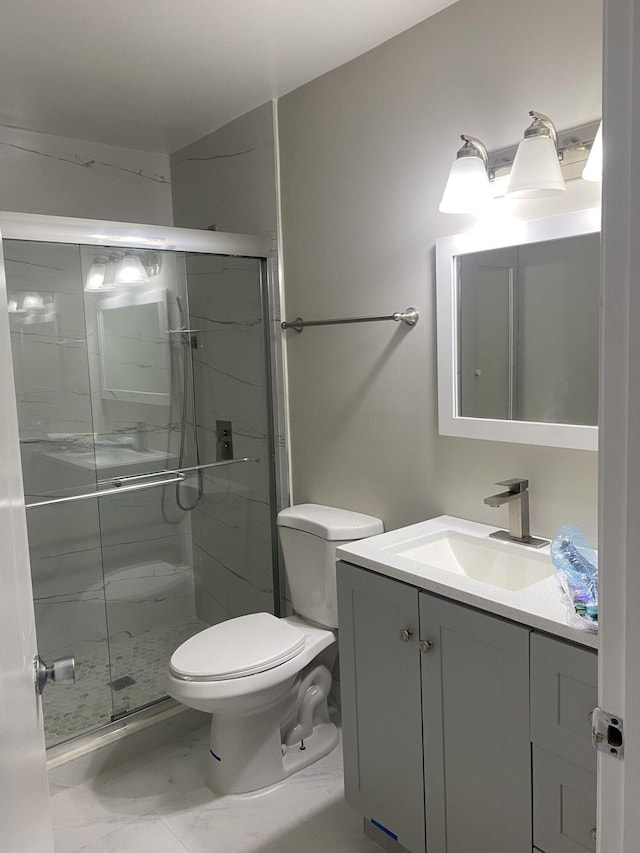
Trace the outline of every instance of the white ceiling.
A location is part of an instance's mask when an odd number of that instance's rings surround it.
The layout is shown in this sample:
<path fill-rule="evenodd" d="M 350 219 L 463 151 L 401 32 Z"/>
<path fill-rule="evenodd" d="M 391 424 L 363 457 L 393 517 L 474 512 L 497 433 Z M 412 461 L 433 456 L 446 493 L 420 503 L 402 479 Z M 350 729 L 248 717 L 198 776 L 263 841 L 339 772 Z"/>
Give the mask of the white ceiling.
<path fill-rule="evenodd" d="M 456 1 L 453 0 L 222 0 L 3 0 L 0 21 L 0 125 L 160 152 L 172 152 L 264 102 L 285 93 L 368 50 Z"/>

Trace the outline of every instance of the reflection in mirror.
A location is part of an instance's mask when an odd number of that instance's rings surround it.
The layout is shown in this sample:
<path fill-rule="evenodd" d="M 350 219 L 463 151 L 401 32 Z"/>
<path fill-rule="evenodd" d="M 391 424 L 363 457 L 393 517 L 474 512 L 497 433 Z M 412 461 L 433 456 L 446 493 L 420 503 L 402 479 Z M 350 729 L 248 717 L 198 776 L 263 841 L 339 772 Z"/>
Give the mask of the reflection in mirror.
<path fill-rule="evenodd" d="M 549 423 L 597 425 L 598 386 L 599 234 L 595 233 L 458 256 L 457 260 L 458 316 L 458 414 L 464 417 L 502 419 Z"/>
<path fill-rule="evenodd" d="M 437 274 L 438 388 L 439 430 L 442 435 L 583 449 L 597 450 L 598 396 L 600 252 L 600 212 L 596 208 L 528 222 L 519 222 L 516 239 L 504 228 L 464 233 L 439 239 L 436 246 Z"/>
<path fill-rule="evenodd" d="M 98 304 L 98 322 L 102 375 L 102 396 L 107 399 L 115 399 L 168 405 L 170 397 L 170 359 L 166 289 L 121 294 L 105 299 Z"/>

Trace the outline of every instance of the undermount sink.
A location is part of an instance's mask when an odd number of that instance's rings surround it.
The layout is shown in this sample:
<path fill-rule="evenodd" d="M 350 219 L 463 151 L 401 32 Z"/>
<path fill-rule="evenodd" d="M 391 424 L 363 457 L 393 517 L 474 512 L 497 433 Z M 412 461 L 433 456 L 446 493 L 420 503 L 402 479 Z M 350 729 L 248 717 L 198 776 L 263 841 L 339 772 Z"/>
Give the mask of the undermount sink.
<path fill-rule="evenodd" d="M 502 542 L 449 530 L 411 539 L 407 542 L 390 546 L 388 551 L 411 561 L 459 575 L 463 575 L 478 581 L 509 590 L 520 590 L 555 574 L 555 568 L 548 554 L 528 551 L 523 545 Z"/>

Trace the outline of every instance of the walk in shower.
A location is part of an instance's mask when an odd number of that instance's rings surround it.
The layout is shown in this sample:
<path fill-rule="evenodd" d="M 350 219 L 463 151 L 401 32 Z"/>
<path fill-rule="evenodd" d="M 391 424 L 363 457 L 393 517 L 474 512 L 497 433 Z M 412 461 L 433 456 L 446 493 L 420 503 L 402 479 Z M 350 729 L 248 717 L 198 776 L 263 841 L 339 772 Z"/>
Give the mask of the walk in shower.
<path fill-rule="evenodd" d="M 173 229 L 3 214 L 0 219 L 8 299 L 39 654 L 46 661 L 75 654 L 76 684 L 49 686 L 42 696 L 48 747 L 92 731 L 164 699 L 164 668 L 173 649 L 207 625 L 250 612 L 278 610 L 272 364 L 268 319 L 271 311 L 265 248 L 257 238 Z"/>

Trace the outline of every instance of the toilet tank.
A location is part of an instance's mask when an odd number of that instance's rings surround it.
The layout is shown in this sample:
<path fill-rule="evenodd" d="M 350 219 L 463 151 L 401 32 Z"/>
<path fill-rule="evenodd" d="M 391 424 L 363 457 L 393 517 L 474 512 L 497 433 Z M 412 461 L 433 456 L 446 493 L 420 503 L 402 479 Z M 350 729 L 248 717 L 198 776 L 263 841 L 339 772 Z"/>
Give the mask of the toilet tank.
<path fill-rule="evenodd" d="M 336 548 L 349 542 L 382 533 L 384 529 L 383 522 L 378 518 L 356 512 L 315 504 L 302 504 L 284 509 L 278 514 L 277 521 L 293 609 L 299 615 L 315 623 L 330 628 L 337 628 L 336 557 Z"/>

